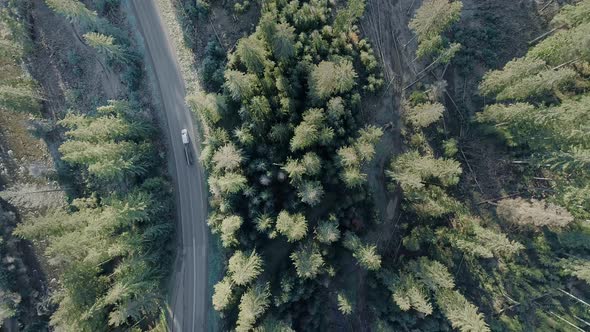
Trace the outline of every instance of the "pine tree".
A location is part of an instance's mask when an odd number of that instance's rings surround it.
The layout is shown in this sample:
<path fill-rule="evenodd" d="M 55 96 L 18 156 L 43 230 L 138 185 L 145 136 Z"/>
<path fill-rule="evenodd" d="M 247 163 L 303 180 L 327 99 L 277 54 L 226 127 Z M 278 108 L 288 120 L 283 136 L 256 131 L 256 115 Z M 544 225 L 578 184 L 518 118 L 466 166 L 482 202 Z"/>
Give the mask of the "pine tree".
<path fill-rule="evenodd" d="M 365 8 L 365 0 L 349 0 L 346 8 L 339 10 L 335 19 L 334 24 L 334 29 L 338 32 L 348 32 L 352 27 L 355 21 L 361 18 L 364 12 Z"/>
<path fill-rule="evenodd" d="M 337 63 L 326 61 L 321 61 L 318 65 L 313 67 L 311 74 L 311 90 L 314 96 L 321 100 L 326 99 L 332 95 L 344 93 L 350 91 L 354 86 L 357 75 L 351 62 L 347 60 L 342 60 L 341 62 Z"/>
<path fill-rule="evenodd" d="M 281 234 L 287 237 L 288 242 L 294 242 L 302 239 L 307 233 L 307 221 L 302 213 L 298 213 L 294 214 L 290 214 L 286 211 L 281 211 L 277 217 L 276 226 L 276 230 Z"/>
<path fill-rule="evenodd" d="M 410 275 L 403 275 L 393 291 L 392 297 L 397 306 L 403 311 L 408 311 L 413 309 L 426 315 L 432 314 L 433 310 L 432 305 L 430 304 L 428 296 L 421 285 Z"/>
<path fill-rule="evenodd" d="M 243 222 L 241 216 L 232 215 L 234 216 L 229 216 L 224 218 L 221 223 L 221 238 L 223 246 L 227 248 L 238 244 L 238 241 L 236 237 L 237 233 L 241 226 Z"/>
<path fill-rule="evenodd" d="M 311 206 L 315 206 L 320 203 L 321 199 L 324 194 L 324 189 L 319 181 L 306 181 L 301 183 L 298 187 L 298 195 L 301 201 Z"/>
<path fill-rule="evenodd" d="M 573 258 L 564 259 L 560 260 L 559 264 L 562 268 L 564 273 L 575 277 L 589 284 L 590 284 L 590 261 L 585 259 Z"/>
<path fill-rule="evenodd" d="M 229 172 L 222 176 L 218 177 L 209 177 L 209 184 L 211 192 L 215 195 L 228 194 L 234 194 L 241 191 L 245 189 L 247 184 L 247 179 L 242 175 L 238 173 Z"/>
<path fill-rule="evenodd" d="M 348 250 L 352 251 L 353 257 L 357 259 L 358 263 L 365 269 L 374 271 L 380 269 L 381 265 L 381 257 L 376 251 L 376 246 L 373 245 L 363 244 L 361 240 L 352 232 L 348 231 L 345 235 L 343 246 Z"/>
<path fill-rule="evenodd" d="M 239 169 L 241 162 L 242 164 L 243 159 L 241 151 L 237 149 L 233 143 L 228 143 L 218 149 L 213 156 L 212 160 L 214 165 L 214 169 L 218 172 L 222 170 L 227 171 L 233 171 Z"/>
<path fill-rule="evenodd" d="M 344 315 L 348 316 L 348 315 L 352 314 L 353 310 L 353 308 L 352 304 L 348 298 L 343 292 L 339 292 L 337 295 L 338 308 L 340 312 Z"/>
<path fill-rule="evenodd" d="M 270 303 L 269 299 L 270 295 L 269 286 L 268 284 L 257 284 L 252 286 L 242 295 L 239 306 L 239 310 L 236 331 L 241 332 L 246 332 L 252 330 L 255 324 L 257 319 L 263 315 L 267 309 Z"/>
<path fill-rule="evenodd" d="M 556 70 L 550 69 L 544 70 L 533 76 L 525 77 L 509 86 L 501 92 L 497 94 L 496 99 L 500 101 L 507 100 L 525 100 L 533 98 L 541 97 L 549 93 L 558 93 L 563 88 L 574 83 L 578 76 L 576 72 L 569 68 L 561 68 Z"/>
<path fill-rule="evenodd" d="M 519 80 L 523 77 L 527 77 L 538 74 L 542 70 L 546 69 L 546 65 L 545 62 L 539 59 L 531 57 L 524 57 L 509 61 L 502 70 L 496 70 L 487 72 L 484 76 L 479 86 L 479 90 L 483 95 L 488 96 L 495 95 L 501 92 Z"/>
<path fill-rule="evenodd" d="M 360 265 L 366 269 L 372 271 L 379 270 L 381 266 L 381 257 L 376 250 L 376 246 L 372 245 L 363 245 L 359 247 L 353 252 L 353 256 L 357 259 Z"/>
<path fill-rule="evenodd" d="M 216 311 L 223 311 L 227 309 L 232 302 L 233 297 L 232 284 L 231 278 L 227 277 L 218 282 L 214 287 L 214 293 L 212 297 L 212 302 L 213 306 Z"/>
<path fill-rule="evenodd" d="M 192 111 L 198 115 L 208 123 L 212 125 L 218 123 L 222 117 L 219 106 L 221 98 L 217 95 L 213 94 L 208 94 L 201 91 L 186 96 L 186 103 L 190 106 Z"/>
<path fill-rule="evenodd" d="M 295 55 L 295 29 L 286 22 L 276 23 L 275 18 L 268 14 L 262 16 L 260 23 L 261 28 L 264 38 L 268 45 L 270 45 L 273 54 L 277 59 L 285 61 L 289 59 Z"/>
<path fill-rule="evenodd" d="M 496 210 L 500 217 L 511 224 L 521 227 L 535 230 L 539 230 L 544 226 L 555 229 L 563 228 L 570 224 L 573 220 L 572 216 L 568 211 L 561 207 L 544 201 L 536 200 L 532 200 L 528 201 L 521 198 L 507 199 L 499 201 Z"/>
<path fill-rule="evenodd" d="M 66 17 L 69 21 L 80 23 L 87 26 L 96 26 L 98 23 L 98 17 L 96 12 L 89 10 L 84 4 L 77 0 L 45 0 L 47 6 L 57 13 Z"/>
<path fill-rule="evenodd" d="M 555 26 L 559 26 L 574 27 L 583 23 L 588 22 L 588 17 L 590 17 L 590 3 L 588 0 L 584 0 L 572 5 L 568 4 L 563 6 L 560 10 L 553 18 L 551 23 Z"/>
<path fill-rule="evenodd" d="M 320 142 L 322 128 L 324 130 L 324 125 L 325 117 L 323 109 L 315 108 L 304 111 L 303 120 L 295 129 L 294 135 L 291 139 L 290 143 L 292 152 L 305 149 Z"/>
<path fill-rule="evenodd" d="M 318 250 L 316 246 L 309 244 L 302 245 L 295 251 L 291 253 L 290 257 L 296 269 L 297 274 L 300 278 L 305 279 L 313 279 L 320 273 L 324 263 L 323 257 Z"/>
<path fill-rule="evenodd" d="M 315 238 L 321 243 L 329 244 L 338 241 L 340 237 L 340 231 L 338 228 L 338 223 L 335 221 L 322 221 L 318 223 L 318 224 L 315 230 Z"/>
<path fill-rule="evenodd" d="M 250 37 L 240 39 L 236 49 L 236 53 L 239 57 L 241 61 L 246 67 L 250 73 L 260 74 L 264 71 L 265 63 L 267 61 L 267 53 L 264 42 L 256 37 L 255 35 L 248 36 Z"/>
<path fill-rule="evenodd" d="M 115 43 L 114 37 L 95 32 L 90 32 L 83 35 L 84 38 L 87 44 L 96 49 L 98 53 L 112 60 L 117 60 L 123 62 L 127 60 L 128 56 L 125 50 L 122 46 Z"/>
<path fill-rule="evenodd" d="M 431 260 L 425 257 L 420 257 L 418 260 L 412 261 L 408 264 L 408 269 L 412 271 L 417 278 L 427 287 L 432 291 L 438 291 L 442 289 L 453 289 L 455 286 L 453 278 L 448 271 L 448 269 L 439 262 Z"/>
<path fill-rule="evenodd" d="M 269 102 L 267 98 L 263 96 L 256 96 L 251 98 L 249 103 L 246 109 L 247 109 L 250 118 L 256 122 L 259 127 L 263 127 L 263 124 L 267 122 L 272 111 Z"/>
<path fill-rule="evenodd" d="M 225 85 L 229 92 L 232 98 L 237 101 L 246 100 L 254 96 L 255 92 L 258 88 L 258 83 L 256 76 L 252 74 L 248 74 L 235 70 L 226 70 L 224 75 L 225 79 Z"/>
<path fill-rule="evenodd" d="M 442 44 L 440 35 L 450 27 L 451 25 L 459 20 L 462 8 L 462 1 L 436 0 L 425 0 L 418 9 L 408 26 L 417 34 L 418 46 L 417 54 L 424 56 L 434 53 L 442 47 Z"/>
<path fill-rule="evenodd" d="M 228 269 L 231 278 L 236 285 L 243 286 L 248 284 L 257 278 L 262 271 L 262 266 L 263 262 L 261 257 L 254 251 L 247 255 L 241 251 L 237 250 L 229 260 Z"/>
<path fill-rule="evenodd" d="M 407 119 L 410 123 L 419 128 L 425 128 L 429 126 L 439 120 L 442 116 L 445 109 L 443 105 L 439 103 L 432 103 L 428 102 L 426 103 L 422 103 L 409 108 L 407 115 Z"/>
<path fill-rule="evenodd" d="M 483 314 L 478 312 L 478 308 L 466 300 L 464 296 L 457 291 L 448 290 L 444 290 L 437 293 L 436 300 L 438 305 L 451 323 L 452 327 L 462 332 L 485 332 L 490 330 L 487 324 L 484 320 Z"/>
<path fill-rule="evenodd" d="M 401 155 L 392 161 L 390 168 L 386 173 L 389 177 L 398 182 L 404 191 L 410 192 L 424 187 L 426 181 L 433 179 L 438 180 L 443 187 L 451 186 L 458 183 L 461 172 L 460 164 L 456 161 L 448 159 L 436 159 L 431 156 L 421 156 L 415 150 Z"/>

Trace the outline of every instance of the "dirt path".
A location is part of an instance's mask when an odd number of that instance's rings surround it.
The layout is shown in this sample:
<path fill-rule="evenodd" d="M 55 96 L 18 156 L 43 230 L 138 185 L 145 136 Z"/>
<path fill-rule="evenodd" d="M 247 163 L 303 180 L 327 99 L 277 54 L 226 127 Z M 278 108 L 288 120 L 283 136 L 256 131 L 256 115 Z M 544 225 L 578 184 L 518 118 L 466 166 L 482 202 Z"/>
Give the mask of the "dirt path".
<path fill-rule="evenodd" d="M 377 243 L 382 250 L 389 250 L 395 243 L 394 236 L 397 225 L 396 221 L 399 215 L 400 192 L 391 193 L 387 187 L 389 180 L 384 174 L 392 157 L 402 152 L 401 125 L 401 104 L 404 97 L 403 87 L 414 80 L 416 72 L 416 65 L 412 62 L 414 51 L 413 36 L 407 26 L 408 22 L 414 11 L 421 1 L 405 0 L 388 1 L 384 0 L 369 0 L 361 24 L 363 34 L 371 43 L 375 52 L 381 63 L 384 76 L 384 88 L 378 95 L 370 97 L 365 101 L 364 106 L 368 123 L 381 127 L 384 131 L 383 137 L 376 148 L 377 152 L 375 157 L 367 169 L 369 186 L 373 194 L 375 204 L 379 214 L 381 223 L 369 234 L 369 238 Z"/>

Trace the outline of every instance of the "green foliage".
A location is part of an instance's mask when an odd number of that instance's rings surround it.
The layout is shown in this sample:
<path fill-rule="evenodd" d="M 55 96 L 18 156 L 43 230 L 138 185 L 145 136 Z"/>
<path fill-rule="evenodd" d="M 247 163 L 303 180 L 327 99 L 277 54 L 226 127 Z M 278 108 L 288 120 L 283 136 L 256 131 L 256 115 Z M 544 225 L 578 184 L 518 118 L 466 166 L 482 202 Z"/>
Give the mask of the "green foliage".
<path fill-rule="evenodd" d="M 213 156 L 212 160 L 214 165 L 214 170 L 219 171 L 223 170 L 226 171 L 233 171 L 239 168 L 243 160 L 241 153 L 232 143 L 228 143 L 217 150 Z"/>
<path fill-rule="evenodd" d="M 297 274 L 300 278 L 305 279 L 313 279 L 320 273 L 322 268 L 324 264 L 324 260 L 322 256 L 318 250 L 316 246 L 309 244 L 302 245 L 295 251 L 291 253 L 290 257 L 296 269 Z"/>
<path fill-rule="evenodd" d="M 236 331 L 248 331 L 252 330 L 257 319 L 264 314 L 269 305 L 269 301 L 270 293 L 268 284 L 257 284 L 252 286 L 242 295 L 239 306 L 239 312 Z"/>
<path fill-rule="evenodd" d="M 241 226 L 243 221 L 241 217 L 236 215 L 234 215 L 223 218 L 220 229 L 221 233 L 221 240 L 224 247 L 230 247 L 238 244 L 237 233 Z"/>
<path fill-rule="evenodd" d="M 25 69 L 26 67 L 23 62 L 29 41 L 24 25 L 20 18 L 9 8 L 4 8 L 0 10 L 0 65 L 2 69 L 0 73 L 0 109 L 35 114 L 40 110 L 40 101 L 42 98 L 38 91 L 36 82 L 28 74 Z"/>
<path fill-rule="evenodd" d="M 301 201 L 311 206 L 315 206 L 319 204 L 324 193 L 324 189 L 319 181 L 307 181 L 302 183 L 298 187 L 298 196 L 300 197 Z"/>
<path fill-rule="evenodd" d="M 418 48 L 417 52 L 418 56 L 423 57 L 437 52 L 444 47 L 441 34 L 448 30 L 450 26 L 459 20 L 461 12 L 463 6 L 461 1 L 437 0 L 425 0 L 418 9 L 408 26 L 416 33 L 418 42 Z"/>
<path fill-rule="evenodd" d="M 574 258 L 570 258 L 568 259 L 564 259 L 560 261 L 560 265 L 561 265 L 564 273 L 575 277 L 582 280 L 588 284 L 590 284 L 590 261 L 584 259 Z"/>
<path fill-rule="evenodd" d="M 232 302 L 234 296 L 233 291 L 233 286 L 231 278 L 227 277 L 218 282 L 214 287 L 214 293 L 212 297 L 212 302 L 213 306 L 216 311 L 222 311 L 227 309 Z"/>
<path fill-rule="evenodd" d="M 477 307 L 467 301 L 463 295 L 456 291 L 444 290 L 437 295 L 437 303 L 451 323 L 452 326 L 462 332 L 491 331 L 484 319 L 483 314 L 478 311 Z"/>
<path fill-rule="evenodd" d="M 321 243 L 329 244 L 338 241 L 340 237 L 340 231 L 338 228 L 338 223 L 330 220 L 331 221 L 323 221 L 319 222 L 315 230 L 315 238 Z"/>
<path fill-rule="evenodd" d="M 261 257 L 254 251 L 251 252 L 249 256 L 241 251 L 236 251 L 229 260 L 228 268 L 231 278 L 236 285 L 243 286 L 248 284 L 257 278 L 262 271 L 262 266 L 263 262 Z"/>
<path fill-rule="evenodd" d="M 445 109 L 443 105 L 439 103 L 431 103 L 421 103 L 409 108 L 407 112 L 407 119 L 411 124 L 420 128 L 425 128 L 429 126 L 439 120 L 442 116 Z"/>
<path fill-rule="evenodd" d="M 337 295 L 338 309 L 343 315 L 348 315 L 352 314 L 353 310 L 353 306 L 351 302 L 348 298 L 343 292 L 339 292 Z"/>
<path fill-rule="evenodd" d="M 244 38 L 240 39 L 236 48 L 236 52 L 241 62 L 245 65 L 249 72 L 253 73 L 260 74 L 264 71 L 265 63 L 268 55 L 263 41 L 259 39 L 254 35 Z"/>
<path fill-rule="evenodd" d="M 571 27 L 579 25 L 588 21 L 588 18 L 590 14 L 590 2 L 586 0 L 583 0 L 574 5 L 569 4 L 562 7 L 558 13 L 554 16 L 551 23 L 555 26 L 564 26 Z"/>
<path fill-rule="evenodd" d="M 228 90 L 231 97 L 235 100 L 246 100 L 254 95 L 254 94 L 257 89 L 257 81 L 256 76 L 252 74 L 248 74 L 235 70 L 226 70 L 224 75 L 225 79 L 225 85 Z"/>
<path fill-rule="evenodd" d="M 222 101 L 219 97 L 213 94 L 207 94 L 203 92 L 197 92 L 197 93 L 186 96 L 186 102 L 190 107 L 192 111 L 201 117 L 206 123 L 210 124 L 214 124 L 220 121 L 222 117 L 220 110 L 220 105 L 219 105 Z"/>
<path fill-rule="evenodd" d="M 352 251 L 353 257 L 357 259 L 358 263 L 364 268 L 371 271 L 379 270 L 381 266 L 381 256 L 377 253 L 375 245 L 363 244 L 361 240 L 355 234 L 351 232 L 346 232 L 343 244 L 348 250 Z"/>
<path fill-rule="evenodd" d="M 334 24 L 334 30 L 337 32 L 347 32 L 352 29 L 353 24 L 362 17 L 365 9 L 365 0 L 348 0 L 347 7 L 338 11 Z"/>
<path fill-rule="evenodd" d="M 319 99 L 326 99 L 331 96 L 344 93 L 350 91 L 354 86 L 357 75 L 350 61 L 346 60 L 343 60 L 337 63 L 329 61 L 322 61 L 316 66 L 314 66 L 311 72 L 311 86 L 310 88 L 313 95 Z"/>
<path fill-rule="evenodd" d="M 144 174 L 149 164 L 150 154 L 149 156 L 150 145 L 141 139 L 152 131 L 151 126 L 138 118 L 134 118 L 126 112 L 130 107 L 125 101 L 109 101 L 109 107 L 99 109 L 99 116 L 91 117 L 70 114 L 59 123 L 71 129 L 65 134 L 71 138 L 61 145 L 59 149 L 63 156 L 63 160 L 72 164 L 84 166 L 90 174 L 102 179 L 120 179 L 129 174 L 136 175 Z"/>
<path fill-rule="evenodd" d="M 96 49 L 98 53 L 108 58 L 108 59 L 115 60 L 123 62 L 127 61 L 129 56 L 125 50 L 121 45 L 115 43 L 114 37 L 95 32 L 90 32 L 83 35 L 84 38 L 87 44 Z"/>
<path fill-rule="evenodd" d="M 313 108 L 306 111 L 303 115 L 303 120 L 295 129 L 294 135 L 291 139 L 290 145 L 293 152 L 305 149 L 321 142 L 325 144 L 329 143 L 333 134 L 332 129 L 329 127 L 325 126 L 325 115 L 323 109 Z M 329 133 L 332 132 L 332 134 L 327 137 L 323 136 L 324 133 Z"/>
<path fill-rule="evenodd" d="M 385 173 L 400 185 L 404 191 L 411 192 L 424 188 L 427 182 L 433 181 L 437 181 L 442 187 L 446 187 L 454 185 L 458 183 L 461 172 L 460 164 L 456 161 L 449 159 L 437 159 L 431 156 L 420 156 L 418 152 L 412 151 L 401 155 L 392 161 L 390 169 Z"/>
<path fill-rule="evenodd" d="M 515 241 L 511 241 L 506 235 L 502 233 L 481 225 L 481 220 L 469 216 L 461 215 L 453 222 L 460 227 L 460 233 L 456 234 L 450 235 L 450 240 L 451 244 L 468 255 L 484 258 L 490 258 L 494 257 L 499 258 L 512 256 L 524 249 L 523 245 Z"/>
<path fill-rule="evenodd" d="M 299 213 L 291 214 L 286 211 L 281 211 L 277 217 L 276 226 L 276 230 L 281 234 L 287 237 L 288 242 L 294 242 L 302 239 L 307 233 L 307 221 L 304 215 Z"/>
<path fill-rule="evenodd" d="M 45 0 L 47 6 L 57 13 L 64 16 L 72 22 L 79 23 L 87 27 L 92 27 L 98 25 L 98 17 L 96 12 L 90 10 L 81 2 L 77 0 Z"/>
<path fill-rule="evenodd" d="M 213 38 L 208 42 L 205 52 L 204 58 L 201 64 L 199 72 L 205 86 L 212 91 L 218 91 L 222 86 L 224 82 L 224 68 L 226 60 L 226 55 L 225 51 L 219 43 L 217 39 Z"/>
<path fill-rule="evenodd" d="M 143 188 L 130 192 L 124 200 L 117 196 L 105 197 L 100 203 L 95 199 L 77 199 L 73 202 L 76 212 L 56 211 L 49 215 L 27 220 L 15 230 L 15 234 L 34 241 L 47 241 L 48 245 L 45 249 L 50 264 L 60 271 L 61 286 L 55 298 L 59 308 L 52 317 L 52 324 L 57 328 L 65 327 L 83 331 L 104 330 L 107 321 L 113 327 L 124 326 L 131 321 L 136 321 L 159 312 L 160 298 L 156 295 L 163 277 L 157 258 L 161 255 L 162 241 L 166 241 L 171 229 L 169 225 L 161 219 L 165 211 L 156 190 L 162 190 L 154 179 L 146 181 Z M 148 181 L 154 184 L 153 189 L 149 189 Z M 108 278 L 103 277 L 112 268 Z"/>
<path fill-rule="evenodd" d="M 6 320 L 15 316 L 17 312 L 17 307 L 21 300 L 21 296 L 19 294 L 2 289 L 0 289 L 0 321 L 4 322 Z"/>

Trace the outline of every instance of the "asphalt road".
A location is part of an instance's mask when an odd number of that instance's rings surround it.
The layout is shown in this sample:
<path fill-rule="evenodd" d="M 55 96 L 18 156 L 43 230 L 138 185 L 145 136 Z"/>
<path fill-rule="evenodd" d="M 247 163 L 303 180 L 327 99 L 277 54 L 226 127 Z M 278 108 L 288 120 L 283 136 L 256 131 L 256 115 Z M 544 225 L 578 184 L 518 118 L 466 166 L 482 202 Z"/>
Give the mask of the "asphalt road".
<path fill-rule="evenodd" d="M 185 103 L 186 87 L 180 71 L 175 52 L 159 13 L 157 4 L 152 0 L 131 0 L 131 8 L 135 16 L 146 47 L 146 56 L 151 62 L 160 93 L 161 104 L 164 109 L 170 141 L 170 168 L 174 181 L 178 214 L 178 251 L 172 278 L 173 283 L 168 308 L 170 331 L 207 331 L 206 323 L 209 300 L 207 289 L 207 240 L 208 231 L 206 223 L 207 207 L 207 196 L 204 172 L 198 161 L 198 153 L 196 144 L 190 145 L 195 162 L 192 166 L 187 164 L 183 145 L 181 139 L 181 130 L 186 127 L 193 142 L 197 133 L 192 121 L 192 116 Z"/>

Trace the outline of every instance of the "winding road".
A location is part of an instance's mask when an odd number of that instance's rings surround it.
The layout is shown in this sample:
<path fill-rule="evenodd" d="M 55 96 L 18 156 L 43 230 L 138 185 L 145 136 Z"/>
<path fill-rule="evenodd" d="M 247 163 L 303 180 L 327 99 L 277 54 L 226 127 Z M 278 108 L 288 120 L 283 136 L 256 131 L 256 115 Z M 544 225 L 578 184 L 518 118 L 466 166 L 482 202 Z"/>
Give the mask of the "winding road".
<path fill-rule="evenodd" d="M 208 231 L 206 223 L 207 209 L 207 192 L 204 172 L 196 157 L 198 153 L 196 144 L 191 144 L 192 153 L 196 162 L 192 165 L 187 164 L 183 145 L 181 139 L 181 130 L 186 127 L 192 140 L 198 137 L 192 121 L 192 115 L 185 103 L 186 88 L 170 38 L 160 15 L 157 4 L 152 0 L 131 0 L 131 9 L 145 43 L 147 59 L 151 64 L 160 94 L 160 99 L 165 115 L 170 144 L 168 148 L 171 152 L 169 156 L 169 168 L 173 176 L 177 206 L 178 225 L 177 230 L 178 250 L 172 277 L 172 289 L 168 304 L 168 322 L 171 331 L 204 331 L 208 329 L 206 324 L 209 301 L 207 286 L 207 251 Z"/>

